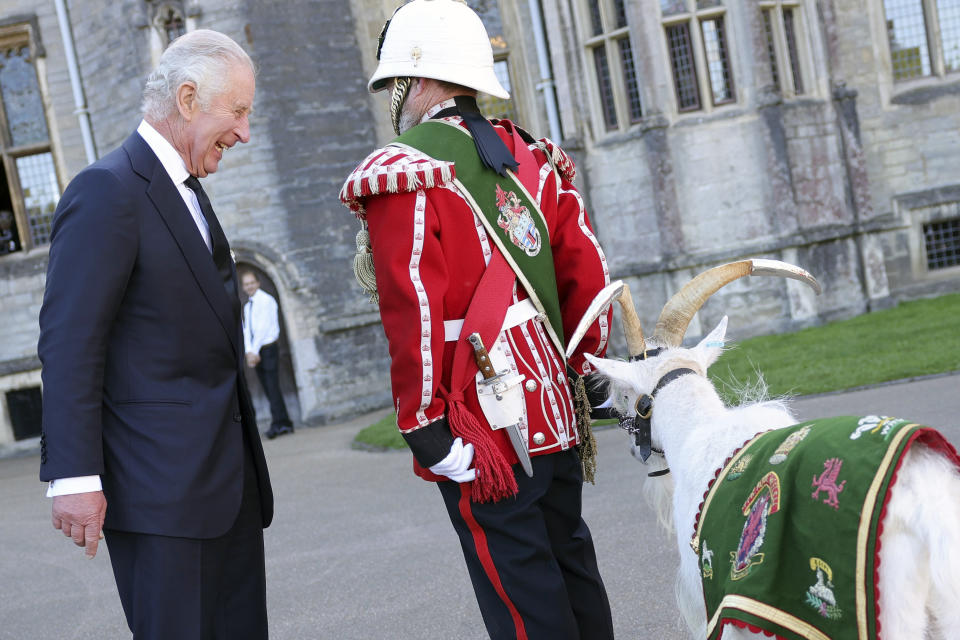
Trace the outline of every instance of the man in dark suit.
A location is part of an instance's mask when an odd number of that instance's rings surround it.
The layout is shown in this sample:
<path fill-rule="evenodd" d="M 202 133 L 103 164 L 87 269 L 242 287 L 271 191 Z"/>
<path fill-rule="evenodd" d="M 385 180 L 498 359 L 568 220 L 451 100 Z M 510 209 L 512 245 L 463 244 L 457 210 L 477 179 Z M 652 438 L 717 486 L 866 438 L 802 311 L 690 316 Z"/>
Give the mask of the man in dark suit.
<path fill-rule="evenodd" d="M 243 348 L 236 272 L 224 234 L 198 179 L 214 173 L 226 149 L 249 140 L 249 118 L 255 91 L 254 67 L 248 55 L 229 37 L 201 29 L 182 36 L 165 51 L 143 90 L 143 122 L 121 147 L 80 172 L 64 191 L 54 219 L 38 350 L 43 366 L 44 403 L 40 479 L 50 482 L 53 524 L 93 558 L 103 529 L 126 618 L 136 640 L 262 639 L 267 637 L 263 531 L 272 519 L 273 497 L 254 414 L 242 372 Z"/>

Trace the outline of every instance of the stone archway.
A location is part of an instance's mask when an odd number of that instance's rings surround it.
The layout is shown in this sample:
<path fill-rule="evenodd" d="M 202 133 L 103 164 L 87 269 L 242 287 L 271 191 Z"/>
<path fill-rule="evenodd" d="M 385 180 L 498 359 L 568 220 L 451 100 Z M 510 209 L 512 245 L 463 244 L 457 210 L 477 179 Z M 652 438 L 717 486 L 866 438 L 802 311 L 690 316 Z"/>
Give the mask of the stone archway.
<path fill-rule="evenodd" d="M 287 324 L 285 320 L 283 304 L 275 283 L 265 271 L 253 263 L 245 262 L 237 262 L 238 275 L 248 270 L 256 274 L 260 282 L 261 289 L 272 296 L 278 302 L 279 312 L 280 335 L 278 340 L 279 360 L 279 380 L 288 414 L 295 426 L 302 425 L 302 415 L 299 401 L 297 384 L 290 350 Z M 259 427 L 261 432 L 266 430 L 270 423 L 270 413 L 268 400 L 254 369 L 244 366 L 244 371 L 256 413 Z M 242 288 L 239 292 L 241 305 L 246 305 L 247 297 Z"/>

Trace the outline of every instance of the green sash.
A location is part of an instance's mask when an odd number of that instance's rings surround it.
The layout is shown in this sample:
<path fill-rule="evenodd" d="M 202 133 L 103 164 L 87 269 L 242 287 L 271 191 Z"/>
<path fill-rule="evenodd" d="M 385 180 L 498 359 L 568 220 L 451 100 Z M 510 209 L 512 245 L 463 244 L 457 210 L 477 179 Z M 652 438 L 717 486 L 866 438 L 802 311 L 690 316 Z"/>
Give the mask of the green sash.
<path fill-rule="evenodd" d="M 493 239 L 539 311 L 545 314 L 548 321 L 545 325 L 552 340 L 561 354 L 565 352 L 563 327 L 553 259 L 546 222 L 534 199 L 513 173 L 508 170 L 509 177 L 504 178 L 482 164 L 471 136 L 463 127 L 439 121 L 427 121 L 412 128 L 391 142 L 391 146 L 411 147 L 439 160 L 454 162 L 456 170 L 455 182 L 486 228 L 488 237 Z"/>
<path fill-rule="evenodd" d="M 738 620 L 773 632 L 785 639 L 838 640 L 875 638 L 877 618 L 874 583 L 879 521 L 893 473 L 901 457 L 917 437 L 937 438 L 937 432 L 902 419 L 871 416 L 826 418 L 760 434 L 735 454 L 720 472 L 705 497 L 691 545 L 699 556 L 708 623 L 707 638 L 714 639 L 721 632 L 724 620 Z"/>

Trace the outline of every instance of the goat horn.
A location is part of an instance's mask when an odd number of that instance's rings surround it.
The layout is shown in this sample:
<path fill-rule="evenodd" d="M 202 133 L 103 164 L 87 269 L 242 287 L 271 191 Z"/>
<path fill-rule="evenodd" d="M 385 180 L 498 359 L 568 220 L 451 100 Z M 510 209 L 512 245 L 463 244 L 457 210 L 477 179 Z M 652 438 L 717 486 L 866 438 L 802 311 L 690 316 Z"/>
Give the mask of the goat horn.
<path fill-rule="evenodd" d="M 668 346 L 679 346 L 682 342 L 686 330 L 693 317 L 710 296 L 727 284 L 746 275 L 760 275 L 792 278 L 807 283 L 818 295 L 821 291 L 821 287 L 815 278 L 804 269 L 784 262 L 762 259 L 753 259 L 724 264 L 701 273 L 681 288 L 666 304 L 660 314 L 654 333 L 653 339 Z"/>
<path fill-rule="evenodd" d="M 621 317 L 628 349 L 628 352 L 631 357 L 640 356 L 646 351 L 646 345 L 640 320 L 633 302 L 631 294 L 628 285 L 624 284 L 623 289 L 618 300 L 621 306 Z"/>

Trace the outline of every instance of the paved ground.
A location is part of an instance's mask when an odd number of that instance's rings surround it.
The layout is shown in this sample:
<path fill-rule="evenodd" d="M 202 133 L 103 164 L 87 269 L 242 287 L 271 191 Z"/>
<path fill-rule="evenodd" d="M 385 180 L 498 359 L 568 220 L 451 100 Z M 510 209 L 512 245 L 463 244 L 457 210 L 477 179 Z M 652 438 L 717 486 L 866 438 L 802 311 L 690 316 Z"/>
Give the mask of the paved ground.
<path fill-rule="evenodd" d="M 355 432 L 378 416 L 374 414 L 346 424 L 298 430 L 296 434 L 265 443 L 277 499 L 276 523 L 265 533 L 272 637 L 280 640 L 485 639 L 462 559 L 436 488 L 413 477 L 406 452 L 368 453 L 349 448 Z M 106 552 L 91 561 L 49 525 L 49 503 L 42 495 L 35 455 L 0 460 L 0 640 L 128 639 Z M 628 455 L 626 436 L 614 429 L 599 431 L 600 467 L 597 485 L 585 487 L 585 515 L 596 539 L 600 564 L 610 597 L 616 629 L 619 638 L 673 640 L 684 638 L 673 602 L 674 545 L 655 524 L 636 490 L 644 469 Z M 798 399 L 794 404 L 801 420 L 826 415 L 877 413 L 900 416 L 941 427 L 953 444 L 960 446 L 960 374 L 843 393 Z"/>

